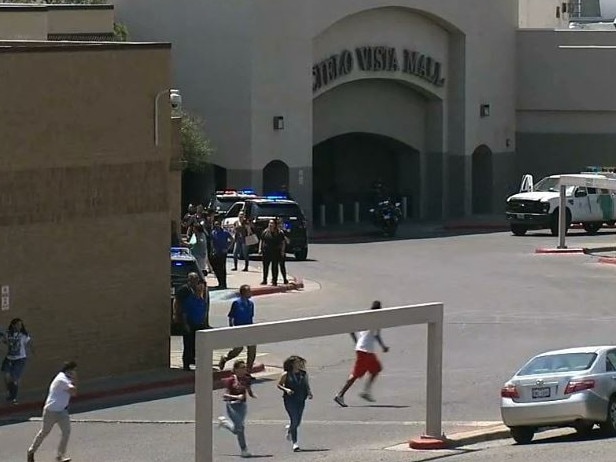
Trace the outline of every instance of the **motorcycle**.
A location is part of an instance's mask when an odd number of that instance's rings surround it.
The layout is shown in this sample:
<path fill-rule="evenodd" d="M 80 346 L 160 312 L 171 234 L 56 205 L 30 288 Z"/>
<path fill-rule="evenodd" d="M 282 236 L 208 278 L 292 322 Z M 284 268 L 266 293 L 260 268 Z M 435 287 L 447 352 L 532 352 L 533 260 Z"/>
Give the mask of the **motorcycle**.
<path fill-rule="evenodd" d="M 385 236 L 395 236 L 401 216 L 400 203 L 394 203 L 390 200 L 379 201 L 376 207 L 369 210 L 372 216 L 373 223 L 382 230 Z"/>

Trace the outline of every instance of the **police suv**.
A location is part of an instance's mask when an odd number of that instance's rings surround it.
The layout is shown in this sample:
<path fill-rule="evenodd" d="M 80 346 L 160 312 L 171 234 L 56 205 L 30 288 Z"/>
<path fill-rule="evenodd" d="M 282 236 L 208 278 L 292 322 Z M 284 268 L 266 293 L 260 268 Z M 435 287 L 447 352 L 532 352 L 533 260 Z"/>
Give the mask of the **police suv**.
<path fill-rule="evenodd" d="M 286 252 L 294 255 L 296 259 L 301 261 L 306 260 L 308 252 L 307 226 L 306 219 L 298 203 L 290 199 L 285 195 L 272 195 L 247 199 L 237 202 L 230 208 L 222 221 L 222 226 L 232 233 L 235 225 L 239 220 L 238 216 L 241 211 L 253 227 L 253 231 L 259 238 L 271 219 L 278 218 L 281 227 L 290 241 L 286 248 Z M 250 247 L 250 253 L 256 253 L 258 249 L 257 245 Z"/>
<path fill-rule="evenodd" d="M 250 189 L 243 189 L 239 190 L 231 189 L 226 189 L 224 190 L 216 191 L 209 201 L 207 208 L 213 210 L 215 214 L 215 219 L 221 219 L 227 212 L 236 202 L 258 197 L 254 190 Z"/>
<path fill-rule="evenodd" d="M 560 174 L 547 177 L 533 185 L 533 175 L 524 175 L 519 193 L 508 198 L 506 204 L 506 216 L 511 228 L 512 233 L 517 236 L 525 235 L 528 230 L 539 229 L 550 229 L 552 235 L 558 235 L 559 199 L 560 195 L 559 188 Z M 605 224 L 613 226 L 616 218 L 616 191 L 592 187 L 572 186 L 566 186 L 566 229 L 572 224 L 581 224 L 584 230 L 589 234 L 595 234 Z M 577 174 L 566 175 L 589 180 L 590 185 L 593 179 L 616 179 L 615 169 L 610 167 L 588 167 L 587 171 Z"/>

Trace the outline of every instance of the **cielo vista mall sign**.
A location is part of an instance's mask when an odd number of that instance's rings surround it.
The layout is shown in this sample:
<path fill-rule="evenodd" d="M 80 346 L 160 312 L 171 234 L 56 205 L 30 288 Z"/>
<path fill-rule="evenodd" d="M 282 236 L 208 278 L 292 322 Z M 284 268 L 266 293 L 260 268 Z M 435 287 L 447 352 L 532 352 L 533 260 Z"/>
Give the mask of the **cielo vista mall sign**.
<path fill-rule="evenodd" d="M 340 78 L 351 74 L 357 70 L 364 72 L 379 72 L 402 73 L 418 77 L 437 87 L 444 87 L 445 81 L 442 63 L 428 55 L 414 50 L 404 49 L 400 55 L 395 47 L 381 46 L 363 46 L 355 48 L 353 52 L 346 49 L 315 64 L 312 69 L 313 77 L 313 92 L 317 92 Z"/>

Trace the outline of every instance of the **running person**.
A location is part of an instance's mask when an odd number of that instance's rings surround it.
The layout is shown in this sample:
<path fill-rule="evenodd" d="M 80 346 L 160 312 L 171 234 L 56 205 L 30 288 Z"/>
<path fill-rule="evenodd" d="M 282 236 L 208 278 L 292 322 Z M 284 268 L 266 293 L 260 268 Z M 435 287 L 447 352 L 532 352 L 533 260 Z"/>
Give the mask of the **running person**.
<path fill-rule="evenodd" d="M 12 319 L 7 330 L 2 337 L 2 342 L 8 345 L 7 353 L 0 368 L 4 375 L 5 384 L 7 391 L 6 399 L 13 404 L 17 404 L 19 382 L 24 370 L 26 363 L 28 354 L 28 350 L 32 351 L 31 338 L 22 320 L 18 318 Z"/>
<path fill-rule="evenodd" d="M 375 401 L 371 392 L 373 384 L 378 375 L 382 370 L 382 366 L 374 351 L 375 349 L 375 342 L 378 342 L 384 352 L 388 352 L 389 348 L 384 343 L 380 335 L 380 330 L 372 330 L 362 331 L 358 333 L 350 333 L 356 344 L 355 348 L 356 354 L 356 360 L 352 371 L 344 386 L 334 398 L 334 401 L 342 407 L 348 407 L 344 400 L 344 395 L 356 380 L 368 373 L 369 377 L 365 383 L 364 390 L 358 395 L 367 401 L 371 402 Z M 370 309 L 380 309 L 381 305 L 380 301 L 374 301 Z"/>
<path fill-rule="evenodd" d="M 283 400 L 285 409 L 289 415 L 290 423 L 287 427 L 287 439 L 293 442 L 293 451 L 297 452 L 301 451 L 298 441 L 297 431 L 302 419 L 306 399 L 312 399 L 313 397 L 310 387 L 308 376 L 305 370 L 305 359 L 294 355 L 286 359 L 283 364 L 284 371 L 280 377 L 277 386 L 283 393 Z"/>
<path fill-rule="evenodd" d="M 241 457 L 246 458 L 253 457 L 248 450 L 245 437 L 245 421 L 247 410 L 247 396 L 255 398 L 250 385 L 251 379 L 248 373 L 246 363 L 241 360 L 236 360 L 233 366 L 233 375 L 224 381 L 226 390 L 223 399 L 225 401 L 227 414 L 229 418 L 222 416 L 218 417 L 218 424 L 220 428 L 224 428 L 236 435 L 241 452 Z"/>

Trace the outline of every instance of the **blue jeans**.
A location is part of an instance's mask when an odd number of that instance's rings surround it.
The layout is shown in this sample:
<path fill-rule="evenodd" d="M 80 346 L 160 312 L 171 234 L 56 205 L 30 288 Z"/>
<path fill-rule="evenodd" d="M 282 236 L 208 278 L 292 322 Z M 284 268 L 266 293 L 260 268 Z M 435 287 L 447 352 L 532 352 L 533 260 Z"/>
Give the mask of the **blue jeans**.
<path fill-rule="evenodd" d="M 245 437 L 245 428 L 244 424 L 247 411 L 247 406 L 245 402 L 233 403 L 227 402 L 226 407 L 227 413 L 233 424 L 233 429 L 229 429 L 236 435 L 241 451 L 246 450 L 247 447 Z"/>
<path fill-rule="evenodd" d="M 248 246 L 244 242 L 236 241 L 234 245 L 233 258 L 234 264 L 234 268 L 237 268 L 238 260 L 240 256 L 244 259 L 245 263 L 245 267 L 247 268 L 249 263 Z"/>
<path fill-rule="evenodd" d="M 5 382 L 8 393 L 6 398 L 9 400 L 13 400 L 17 399 L 20 379 L 26 364 L 26 358 L 17 359 L 13 360 L 5 358 L 0 369 L 5 373 Z"/>
<path fill-rule="evenodd" d="M 297 443 L 298 439 L 297 432 L 298 428 L 301 423 L 305 405 L 305 400 L 285 396 L 283 399 L 285 408 L 289 416 L 290 420 L 290 425 L 288 430 L 291 436 L 293 443 Z"/>

